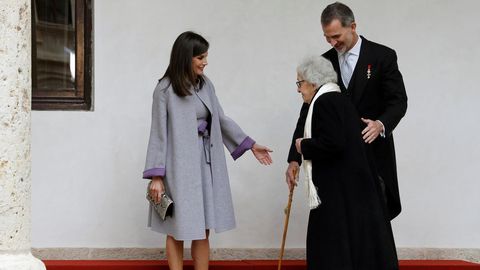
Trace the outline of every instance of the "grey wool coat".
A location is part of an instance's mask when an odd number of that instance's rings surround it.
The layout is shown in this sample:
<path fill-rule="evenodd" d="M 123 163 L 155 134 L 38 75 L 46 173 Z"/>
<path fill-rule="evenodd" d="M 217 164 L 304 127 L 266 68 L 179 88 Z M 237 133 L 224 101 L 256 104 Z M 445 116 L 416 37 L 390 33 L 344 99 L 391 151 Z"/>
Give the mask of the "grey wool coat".
<path fill-rule="evenodd" d="M 206 76 L 204 86 L 195 94 L 191 88 L 192 96 L 180 97 L 174 93 L 172 86 L 167 78 L 160 80 L 154 91 L 153 100 L 151 129 L 143 178 L 150 179 L 154 176 L 163 176 L 166 191 L 174 201 L 174 209 L 173 216 L 168 218 L 164 221 L 158 218 L 157 214 L 150 205 L 149 226 L 155 231 L 172 236 L 178 240 L 188 240 L 205 239 L 204 195 L 202 191 L 201 156 L 198 140 L 199 136 L 195 105 L 197 95 L 207 108 L 210 114 L 209 128 L 210 140 L 210 151 L 212 183 L 215 222 L 214 228 L 217 233 L 235 228 L 235 220 L 224 149 L 224 144 L 235 160 L 252 147 L 255 142 L 243 132 L 241 128 L 232 120 L 225 115 L 218 101 L 213 84 Z"/>

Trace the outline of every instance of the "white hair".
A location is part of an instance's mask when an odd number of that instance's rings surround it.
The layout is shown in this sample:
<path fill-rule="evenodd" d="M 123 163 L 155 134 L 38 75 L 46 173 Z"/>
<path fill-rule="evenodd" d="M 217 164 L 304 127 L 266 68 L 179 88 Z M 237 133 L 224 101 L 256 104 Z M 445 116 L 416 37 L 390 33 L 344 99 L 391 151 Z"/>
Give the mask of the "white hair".
<path fill-rule="evenodd" d="M 297 73 L 306 81 L 313 84 L 317 87 L 319 87 L 327 83 L 337 83 L 337 74 L 334 69 L 330 61 L 322 56 L 315 55 L 317 56 L 308 56 L 298 65 L 297 69 Z"/>

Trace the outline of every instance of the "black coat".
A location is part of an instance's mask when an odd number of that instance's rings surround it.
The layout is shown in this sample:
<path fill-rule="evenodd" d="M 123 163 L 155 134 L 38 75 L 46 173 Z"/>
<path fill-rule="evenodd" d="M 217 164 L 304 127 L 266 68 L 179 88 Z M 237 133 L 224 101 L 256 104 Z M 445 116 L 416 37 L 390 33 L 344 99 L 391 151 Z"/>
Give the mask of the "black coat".
<path fill-rule="evenodd" d="M 322 55 L 331 61 L 338 76 L 338 80 L 342 93 L 348 96 L 354 105 L 360 117 L 382 121 L 386 130 L 386 138 L 378 137 L 370 146 L 369 153 L 372 153 L 372 166 L 375 170 L 377 179 L 384 188 L 384 195 L 386 199 L 389 219 L 396 217 L 401 211 L 401 207 L 397 175 L 393 131 L 405 114 L 407 107 L 407 97 L 402 76 L 398 68 L 396 52 L 385 46 L 369 41 L 363 37 L 359 58 L 354 70 L 347 90 L 343 84 L 341 77 L 337 53 L 333 48 Z M 295 130 L 289 155 L 288 161 L 300 161 L 300 156 L 295 152 L 294 139 L 303 137 L 303 130 L 306 114 L 306 105 L 304 104 Z"/>
<path fill-rule="evenodd" d="M 392 233 L 386 210 L 382 201 L 380 187 L 372 175 L 363 140 L 359 135 L 361 123 L 355 108 L 345 96 L 337 92 L 331 92 L 321 95 L 316 101 L 313 109 L 312 120 L 312 138 L 302 140 L 301 147 L 304 159 L 312 161 L 312 175 L 314 184 L 317 188 L 321 203 L 319 207 L 310 211 L 307 235 L 307 261 L 308 269 L 325 270 L 375 270 L 398 269 L 398 262 Z"/>

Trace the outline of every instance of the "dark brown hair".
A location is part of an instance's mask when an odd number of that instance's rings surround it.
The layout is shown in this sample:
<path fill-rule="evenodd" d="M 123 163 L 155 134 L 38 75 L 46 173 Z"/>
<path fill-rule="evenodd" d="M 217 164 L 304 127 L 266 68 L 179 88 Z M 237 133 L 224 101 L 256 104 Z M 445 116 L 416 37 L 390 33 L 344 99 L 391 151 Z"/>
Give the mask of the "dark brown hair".
<path fill-rule="evenodd" d="M 188 31 L 179 35 L 175 41 L 172 48 L 169 65 L 165 73 L 161 79 L 165 78 L 169 79 L 174 91 L 177 95 L 182 97 L 191 95 L 189 90 L 192 85 L 199 84 L 199 88 L 202 88 L 205 83 L 204 77 L 195 75 L 192 68 L 192 58 L 200 55 L 208 51 L 209 43 L 200 35 L 190 31 Z"/>
<path fill-rule="evenodd" d="M 348 6 L 344 4 L 339 2 L 335 2 L 335 3 L 328 5 L 323 11 L 321 15 L 321 24 L 324 26 L 329 25 L 333 20 L 338 19 L 341 23 L 342 27 L 347 27 L 351 25 L 355 20 L 354 15 L 352 11 Z"/>

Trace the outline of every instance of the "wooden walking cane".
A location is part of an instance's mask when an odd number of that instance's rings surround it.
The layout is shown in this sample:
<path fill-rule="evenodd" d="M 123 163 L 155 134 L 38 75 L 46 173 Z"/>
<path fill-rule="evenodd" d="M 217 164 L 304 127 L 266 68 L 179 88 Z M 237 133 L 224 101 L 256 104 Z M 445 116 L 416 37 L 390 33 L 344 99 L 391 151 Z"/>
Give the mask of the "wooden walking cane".
<path fill-rule="evenodd" d="M 291 206 L 293 198 L 293 192 L 295 187 L 293 184 L 292 187 L 289 192 L 289 195 L 287 207 L 285 209 L 285 217 L 284 228 L 280 253 L 278 264 L 278 270 L 281 270 L 281 266 L 284 253 L 284 250 L 287 232 L 288 228 Z M 293 173 L 294 173 L 295 180 L 298 178 L 299 168 L 298 169 L 294 169 Z"/>

